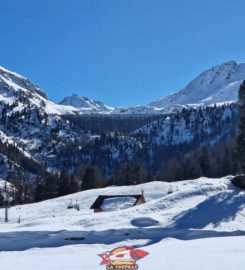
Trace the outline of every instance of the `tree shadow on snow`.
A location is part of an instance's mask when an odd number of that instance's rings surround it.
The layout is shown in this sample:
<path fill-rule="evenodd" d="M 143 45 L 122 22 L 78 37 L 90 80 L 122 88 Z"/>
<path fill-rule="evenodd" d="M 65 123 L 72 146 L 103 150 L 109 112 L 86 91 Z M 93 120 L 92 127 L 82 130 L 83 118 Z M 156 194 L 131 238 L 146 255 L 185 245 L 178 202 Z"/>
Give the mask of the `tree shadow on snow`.
<path fill-rule="evenodd" d="M 131 245 L 134 247 L 141 247 L 154 244 L 166 238 L 173 238 L 181 240 L 190 240 L 207 238 L 218 237 L 241 236 L 245 235 L 245 231 L 220 232 L 209 230 L 198 230 L 184 229 L 180 230 L 168 228 L 133 228 L 131 229 L 108 230 L 102 231 L 58 231 L 54 232 L 48 231 L 41 231 L 37 232 L 33 231 L 16 232 L 6 233 L 0 233 L 0 251 L 22 251 L 34 248 L 51 248 L 69 245 L 84 244 L 103 244 L 108 245 L 130 240 L 146 240 L 146 244 L 138 245 Z M 84 239 L 75 241 L 68 239 L 80 239 L 78 238 Z"/>
<path fill-rule="evenodd" d="M 240 194 L 236 192 L 229 192 L 231 193 L 224 192 L 210 197 L 196 206 L 196 207 L 190 210 L 186 211 L 175 217 L 172 227 L 179 229 L 184 229 L 189 228 L 200 229 L 212 223 L 215 228 L 222 222 L 227 222 L 235 219 L 237 213 L 245 207 L 245 196 Z"/>

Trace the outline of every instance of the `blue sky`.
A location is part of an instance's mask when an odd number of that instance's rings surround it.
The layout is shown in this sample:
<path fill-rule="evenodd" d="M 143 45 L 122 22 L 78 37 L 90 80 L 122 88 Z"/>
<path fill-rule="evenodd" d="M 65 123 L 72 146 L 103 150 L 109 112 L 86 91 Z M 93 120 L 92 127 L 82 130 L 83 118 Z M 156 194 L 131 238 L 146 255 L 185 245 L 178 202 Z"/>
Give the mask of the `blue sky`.
<path fill-rule="evenodd" d="M 245 12 L 245 0 L 239 0 L 133 0 L 0 0 L 0 65 L 24 75 L 37 84 L 46 92 L 49 98 L 57 102 L 64 97 L 73 93 L 100 100 L 109 105 L 116 106 L 139 104 L 146 104 L 157 98 L 164 96 L 184 86 L 197 75 L 204 70 L 214 65 L 231 60 L 245 61 Z"/>

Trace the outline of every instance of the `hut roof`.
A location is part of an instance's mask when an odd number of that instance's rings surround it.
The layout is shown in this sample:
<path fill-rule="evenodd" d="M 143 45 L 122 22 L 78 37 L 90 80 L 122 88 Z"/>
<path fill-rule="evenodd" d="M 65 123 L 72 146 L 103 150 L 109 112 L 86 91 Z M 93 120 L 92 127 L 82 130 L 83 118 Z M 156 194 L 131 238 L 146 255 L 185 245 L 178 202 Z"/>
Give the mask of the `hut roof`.
<path fill-rule="evenodd" d="M 101 195 L 97 197 L 97 198 L 90 208 L 91 209 L 100 209 L 104 202 L 104 200 L 108 199 L 117 198 L 134 198 L 135 200 L 134 206 L 135 205 L 136 205 L 139 199 L 143 197 L 141 196 L 145 197 L 144 196 L 143 194 L 139 195 Z"/>

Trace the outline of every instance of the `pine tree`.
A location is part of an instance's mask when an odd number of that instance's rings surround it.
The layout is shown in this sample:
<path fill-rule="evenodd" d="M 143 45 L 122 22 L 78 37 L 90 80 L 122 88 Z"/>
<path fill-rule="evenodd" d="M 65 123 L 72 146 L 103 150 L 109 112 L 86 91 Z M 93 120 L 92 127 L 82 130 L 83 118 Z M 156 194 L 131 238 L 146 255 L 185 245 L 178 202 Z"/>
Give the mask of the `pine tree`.
<path fill-rule="evenodd" d="M 44 194 L 45 192 L 44 181 L 41 177 L 37 177 L 36 181 L 36 185 L 34 193 L 34 198 L 35 202 L 37 202 L 41 201 L 45 199 L 45 194 Z"/>
<path fill-rule="evenodd" d="M 69 176 L 67 173 L 63 172 L 61 172 L 59 182 L 59 196 L 63 196 L 71 193 L 71 185 L 70 181 Z"/>
<path fill-rule="evenodd" d="M 58 196 L 59 188 L 58 176 L 54 174 L 50 174 L 46 173 L 44 180 L 44 192 L 43 190 L 44 195 L 44 199 L 49 199 L 54 198 Z"/>
<path fill-rule="evenodd" d="M 62 196 L 74 193 L 78 191 L 79 191 L 78 184 L 74 175 L 69 175 L 65 172 L 61 172 L 59 182 L 59 196 Z"/>
<path fill-rule="evenodd" d="M 83 180 L 82 185 L 82 189 L 85 190 L 91 189 L 98 188 L 102 187 L 103 185 L 102 179 L 100 171 L 96 167 L 92 166 L 88 166 L 86 169 Z"/>
<path fill-rule="evenodd" d="M 211 177 L 212 175 L 212 174 L 211 157 L 209 149 L 206 147 L 202 147 L 200 153 L 199 159 L 199 163 L 203 173 L 203 175 L 207 177 Z"/>
<path fill-rule="evenodd" d="M 240 116 L 239 131 L 236 140 L 236 156 L 235 158 L 238 165 L 241 169 L 244 174 L 245 170 L 245 79 L 240 86 L 239 91 L 239 104 Z"/>

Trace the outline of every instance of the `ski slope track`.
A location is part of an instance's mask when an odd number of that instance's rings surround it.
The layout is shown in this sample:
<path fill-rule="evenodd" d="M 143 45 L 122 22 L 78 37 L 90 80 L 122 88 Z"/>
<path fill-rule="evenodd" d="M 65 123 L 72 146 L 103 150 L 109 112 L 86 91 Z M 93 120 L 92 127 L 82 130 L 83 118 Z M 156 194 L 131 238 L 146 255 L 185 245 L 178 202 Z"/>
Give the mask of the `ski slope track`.
<path fill-rule="evenodd" d="M 74 194 L 38 203 L 11 207 L 9 211 L 9 223 L 3 223 L 4 209 L 0 209 L 0 261 L 1 269 L 8 270 L 53 269 L 51 270 L 80 269 L 94 270 L 99 269 L 105 269 L 98 254 L 108 251 L 120 246 L 127 245 L 148 251 L 150 255 L 139 261 L 139 269 L 168 269 L 203 269 L 234 269 L 239 270 L 244 268 L 245 258 L 245 192 L 233 186 L 230 181 L 231 176 L 218 179 L 203 178 L 173 183 L 159 182 L 153 182 L 136 186 L 111 187 L 81 192 Z M 95 213 L 89 209 L 98 195 L 122 195 L 139 194 L 144 190 L 146 200 L 145 204 L 120 210 Z M 71 200 L 79 204 L 80 211 L 73 209 L 66 209 Z M 21 223 L 16 222 L 20 216 Z"/>

